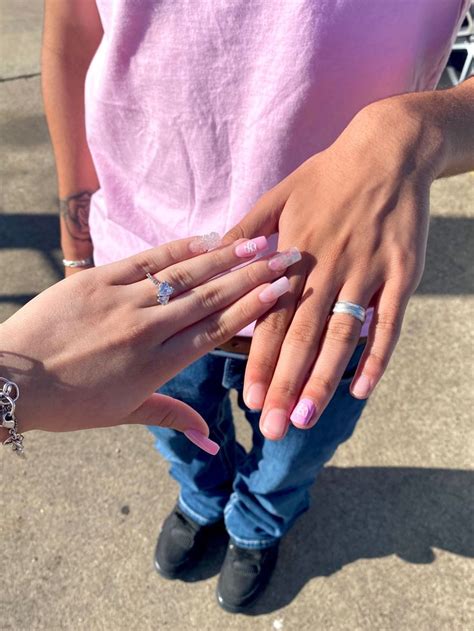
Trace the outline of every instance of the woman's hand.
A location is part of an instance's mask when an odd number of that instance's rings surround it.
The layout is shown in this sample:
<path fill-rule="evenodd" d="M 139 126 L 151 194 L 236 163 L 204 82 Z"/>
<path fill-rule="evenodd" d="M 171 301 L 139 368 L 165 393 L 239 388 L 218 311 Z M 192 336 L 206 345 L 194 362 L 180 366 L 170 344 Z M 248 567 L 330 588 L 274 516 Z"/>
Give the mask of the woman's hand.
<path fill-rule="evenodd" d="M 262 409 L 261 430 L 270 440 L 284 437 L 290 422 L 304 430 L 313 426 L 330 400 L 360 337 L 362 323 L 348 314 L 331 314 L 334 302 L 344 300 L 375 309 L 367 345 L 351 387 L 352 394 L 360 399 L 368 397 L 382 376 L 397 342 L 407 302 L 419 283 L 424 265 L 428 226 L 429 186 L 444 166 L 443 136 L 439 125 L 416 109 L 417 97 L 403 96 L 372 104 L 357 115 L 333 145 L 312 157 L 259 200 L 255 208 L 227 235 L 230 239 L 279 231 L 279 249 L 293 243 L 304 253 L 301 261 L 293 269 L 290 292 L 279 301 L 275 308 L 260 319 L 253 338 L 246 374 L 244 398 L 249 408 Z"/>
<path fill-rule="evenodd" d="M 208 428 L 203 419 L 185 404 L 153 392 L 187 365 L 229 338 L 268 310 L 288 287 L 288 279 L 280 278 L 286 267 L 284 261 L 271 264 L 263 258 L 226 274 L 230 269 L 252 258 L 256 252 L 266 248 L 266 238 L 261 238 L 229 245 L 204 253 L 206 239 L 184 239 L 145 252 L 114 264 L 84 271 L 58 283 L 39 295 L 0 326 L 0 375 L 18 383 L 21 392 L 16 411 L 19 432 L 34 429 L 65 431 L 130 423 L 156 424 L 191 433 L 187 436 L 215 454 L 216 446 L 207 439 Z M 147 273 L 171 284 L 174 289 L 169 305 L 158 305 L 155 287 L 147 277 Z"/>

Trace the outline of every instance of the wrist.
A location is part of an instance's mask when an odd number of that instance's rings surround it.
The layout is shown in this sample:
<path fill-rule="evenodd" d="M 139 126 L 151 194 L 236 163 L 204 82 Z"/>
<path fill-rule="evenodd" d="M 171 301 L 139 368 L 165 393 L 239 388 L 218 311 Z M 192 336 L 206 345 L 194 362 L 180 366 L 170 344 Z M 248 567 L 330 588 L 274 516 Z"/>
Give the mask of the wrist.
<path fill-rule="evenodd" d="M 445 134 L 439 116 L 435 115 L 432 98 L 434 93 L 416 93 L 396 96 L 373 103 L 362 110 L 362 117 L 372 125 L 379 133 L 378 143 L 382 140 L 388 144 L 387 151 L 387 160 L 391 157 L 400 165 L 400 173 L 403 177 L 432 182 L 441 173 L 446 162 L 448 149 Z"/>

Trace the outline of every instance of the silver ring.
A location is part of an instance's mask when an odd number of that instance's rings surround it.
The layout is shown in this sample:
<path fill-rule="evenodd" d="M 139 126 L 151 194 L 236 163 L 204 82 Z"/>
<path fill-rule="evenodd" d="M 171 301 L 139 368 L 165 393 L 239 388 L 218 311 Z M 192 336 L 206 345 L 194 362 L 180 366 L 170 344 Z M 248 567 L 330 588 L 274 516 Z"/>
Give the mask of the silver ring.
<path fill-rule="evenodd" d="M 153 276 L 147 272 L 146 277 L 152 282 L 156 289 L 156 295 L 157 303 L 162 306 L 167 305 L 171 296 L 175 290 L 168 282 L 164 281 L 160 281 Z"/>
<path fill-rule="evenodd" d="M 337 301 L 334 306 L 332 311 L 333 313 L 350 315 L 354 317 L 359 320 L 362 324 L 365 322 L 366 314 L 366 309 L 360 305 L 347 301 Z"/>

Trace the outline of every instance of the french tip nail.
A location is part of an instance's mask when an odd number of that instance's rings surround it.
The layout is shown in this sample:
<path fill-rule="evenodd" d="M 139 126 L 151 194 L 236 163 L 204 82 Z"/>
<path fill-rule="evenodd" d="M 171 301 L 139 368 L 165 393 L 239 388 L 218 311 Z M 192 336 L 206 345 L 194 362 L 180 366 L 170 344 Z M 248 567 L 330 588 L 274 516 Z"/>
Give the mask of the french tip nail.
<path fill-rule="evenodd" d="M 260 292 L 259 297 L 260 301 L 264 303 L 269 303 L 274 301 L 288 291 L 290 287 L 289 279 L 285 275 L 275 281 Z"/>
<path fill-rule="evenodd" d="M 211 455 L 215 455 L 220 451 L 220 446 L 215 442 L 196 430 L 186 430 L 184 433 L 187 439 L 200 448 Z"/>

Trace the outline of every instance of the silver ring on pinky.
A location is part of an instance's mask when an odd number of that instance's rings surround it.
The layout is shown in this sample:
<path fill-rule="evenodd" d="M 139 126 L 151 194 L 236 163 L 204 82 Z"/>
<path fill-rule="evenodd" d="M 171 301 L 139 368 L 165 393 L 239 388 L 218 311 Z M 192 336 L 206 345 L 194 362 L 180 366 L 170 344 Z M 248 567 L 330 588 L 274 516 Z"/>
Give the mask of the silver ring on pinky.
<path fill-rule="evenodd" d="M 366 314 L 366 309 L 360 305 L 347 301 L 337 301 L 334 306 L 332 311 L 333 313 L 350 315 L 354 317 L 359 320 L 362 324 L 365 322 Z"/>
<path fill-rule="evenodd" d="M 164 281 L 160 281 L 153 276 L 147 272 L 146 277 L 152 282 L 156 289 L 156 295 L 157 303 L 163 306 L 169 303 L 170 298 L 174 291 L 174 289 L 168 282 Z"/>

